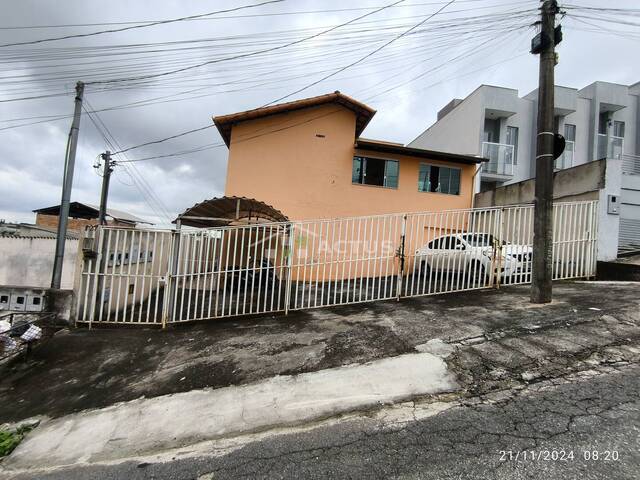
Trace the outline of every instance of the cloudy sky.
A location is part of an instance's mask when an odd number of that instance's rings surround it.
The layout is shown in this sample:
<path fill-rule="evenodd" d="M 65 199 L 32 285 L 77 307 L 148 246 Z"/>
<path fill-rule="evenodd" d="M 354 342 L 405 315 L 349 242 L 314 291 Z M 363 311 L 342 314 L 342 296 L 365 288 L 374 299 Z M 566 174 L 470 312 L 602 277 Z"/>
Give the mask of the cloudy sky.
<path fill-rule="evenodd" d="M 527 53 L 539 2 L 495 0 L 407 0 L 403 2 L 379 0 L 288 0 L 171 23 L 135 28 L 149 22 L 203 14 L 261 3 L 265 0 L 124 0 L 4 1 L 0 30 L 0 220 L 32 222 L 34 209 L 59 203 L 65 149 L 73 108 L 73 90 L 77 79 L 87 83 L 85 107 L 93 114 L 82 117 L 72 199 L 99 204 L 100 178 L 93 167 L 100 152 L 131 147 L 211 125 L 211 116 L 254 108 L 284 97 L 288 100 L 339 90 L 371 105 L 379 111 L 363 136 L 407 143 L 434 121 L 437 111 L 453 97 L 464 97 L 482 83 L 517 88 L 523 95 L 537 87 L 537 58 Z M 136 160 L 160 157 L 116 166 L 109 204 L 162 224 L 194 203 L 223 194 L 227 151 L 214 127 L 129 151 L 115 160 Z M 637 26 L 624 23 L 626 17 L 609 11 L 568 8 L 555 82 L 578 89 L 597 80 L 628 84 L 640 81 L 637 54 L 640 39 Z M 581 7 L 611 7 L 612 1 L 579 1 Z M 617 8 L 636 8 L 635 0 L 615 1 Z M 12 44 L 76 35 L 67 39 L 17 45 Z M 124 28 L 128 30 L 81 37 L 77 35 Z"/>

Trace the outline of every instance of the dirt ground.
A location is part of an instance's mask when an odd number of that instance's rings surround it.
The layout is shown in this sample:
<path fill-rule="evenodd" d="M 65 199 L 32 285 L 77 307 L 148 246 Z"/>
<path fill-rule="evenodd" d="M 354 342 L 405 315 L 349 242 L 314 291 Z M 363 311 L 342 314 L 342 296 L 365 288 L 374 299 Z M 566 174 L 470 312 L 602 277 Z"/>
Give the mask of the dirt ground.
<path fill-rule="evenodd" d="M 529 304 L 529 287 L 525 286 L 460 293 L 293 312 L 286 316 L 266 316 L 177 326 L 166 331 L 146 329 L 104 329 L 63 331 L 34 350 L 28 361 L 14 362 L 0 369 L 0 422 L 13 421 L 37 415 L 59 416 L 84 409 L 101 407 L 143 396 L 149 397 L 207 387 L 215 388 L 253 382 L 270 376 L 307 372 L 412 352 L 429 340 L 439 338 L 456 347 L 456 353 L 446 360 L 471 390 L 481 391 L 503 381 L 505 373 L 538 376 L 545 359 L 556 357 L 587 359 L 612 346 L 619 347 L 636 340 L 640 308 L 640 283 L 568 282 L 554 285 L 554 302 L 543 307 Z M 542 333 L 552 340 L 540 341 Z"/>

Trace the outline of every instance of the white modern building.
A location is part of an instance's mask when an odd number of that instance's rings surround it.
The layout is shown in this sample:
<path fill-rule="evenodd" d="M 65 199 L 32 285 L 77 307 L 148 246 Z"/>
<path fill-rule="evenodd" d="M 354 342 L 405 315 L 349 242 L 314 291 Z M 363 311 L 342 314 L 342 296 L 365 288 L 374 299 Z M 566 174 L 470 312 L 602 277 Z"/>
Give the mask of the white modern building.
<path fill-rule="evenodd" d="M 629 86 L 604 82 L 596 82 L 581 89 L 555 86 L 555 131 L 564 135 L 566 142 L 565 153 L 555 161 L 557 170 L 566 169 L 599 159 L 611 159 L 612 168 L 620 169 L 618 190 L 619 198 L 612 199 L 619 204 L 619 236 L 616 240 L 622 248 L 634 244 L 640 245 L 640 82 Z M 438 112 L 437 121 L 415 139 L 408 146 L 464 154 L 480 155 L 489 159 L 478 175 L 476 187 L 479 192 L 535 177 L 535 147 L 537 112 L 537 89 L 521 98 L 515 89 L 486 85 L 481 85 L 464 99 L 453 99 Z"/>

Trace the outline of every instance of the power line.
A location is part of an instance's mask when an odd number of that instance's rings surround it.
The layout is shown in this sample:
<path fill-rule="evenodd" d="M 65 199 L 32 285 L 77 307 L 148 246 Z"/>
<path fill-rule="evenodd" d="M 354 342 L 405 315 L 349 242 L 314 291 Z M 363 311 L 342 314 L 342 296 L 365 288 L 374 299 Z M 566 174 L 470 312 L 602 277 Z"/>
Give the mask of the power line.
<path fill-rule="evenodd" d="M 65 92 L 63 93 L 56 93 L 34 96 L 24 97 L 20 98 L 8 99 L 2 99 L 1 98 L 0 103 L 5 103 L 17 101 L 32 100 L 48 98 L 63 96 L 68 96 L 72 94 Z"/>
<path fill-rule="evenodd" d="M 114 153 L 113 155 L 127 152 L 131 150 L 155 144 L 157 144 L 189 134 L 208 129 L 215 125 L 211 124 L 209 125 L 193 129 L 186 131 L 158 140 L 148 142 L 130 147 L 121 150 Z"/>
<path fill-rule="evenodd" d="M 150 198 L 144 191 L 136 182 L 134 178 L 130 175 L 131 178 L 134 182 L 135 187 L 139 190 L 145 203 L 146 203 L 153 213 L 153 214 L 159 218 L 163 218 L 163 215 L 159 213 L 155 206 L 153 204 Z M 89 118 L 98 132 L 103 138 L 106 144 L 111 148 L 113 148 L 113 144 L 102 130 L 98 123 L 92 116 L 93 115 L 88 114 Z"/>
<path fill-rule="evenodd" d="M 214 15 L 221 13 L 227 13 L 244 9 L 257 7 L 269 4 L 282 2 L 287 0 L 267 0 L 257 4 L 248 5 L 222 10 L 184 17 L 157 21 L 140 25 L 129 26 L 115 29 L 111 29 L 81 34 L 74 34 L 51 38 L 5 44 L 0 45 L 0 47 L 6 47 L 37 44 L 47 42 L 63 40 L 67 39 L 87 37 L 109 33 L 113 33 L 165 24 L 173 23 L 192 19 Z"/>
<path fill-rule="evenodd" d="M 136 168 L 132 165 L 133 170 L 129 170 L 125 165 L 125 169 L 137 188 L 141 194 L 144 200 L 154 213 L 157 216 L 171 222 L 171 216 L 167 208 L 154 192 L 148 183 Z M 121 148 L 117 141 L 106 125 L 97 114 L 90 113 L 86 108 L 85 111 L 94 125 L 105 141 L 112 150 L 116 150 Z M 94 110 L 89 103 L 85 100 L 90 109 Z M 160 212 L 153 206 L 156 204 Z M 93 117 L 95 115 L 97 122 Z M 98 121 L 102 126 L 98 125 Z M 108 137 L 112 138 L 110 141 Z"/>
<path fill-rule="evenodd" d="M 400 0 L 382 7 L 378 9 L 350 20 L 349 21 L 322 31 L 321 32 L 290 43 L 288 44 L 263 51 L 271 51 L 300 43 L 330 32 L 339 28 L 355 22 L 361 19 L 403 2 L 405 0 Z M 150 142 L 129 147 L 116 153 L 124 152 L 152 144 L 162 143 L 168 140 L 177 138 L 192 133 L 210 128 L 214 125 L 209 124 L 205 126 L 190 130 L 168 137 Z M 203 63 L 202 65 L 210 63 L 218 61 L 212 61 Z M 159 74 L 157 75 L 164 75 L 169 73 Z M 246 54 L 247 57 L 252 54 Z M 456 0 L 451 0 L 451 3 Z"/>
<path fill-rule="evenodd" d="M 450 0 L 448 3 L 426 18 L 412 27 L 406 30 L 394 38 L 377 48 L 353 62 L 307 85 L 288 94 L 270 102 L 263 106 L 267 106 L 281 101 L 316 85 L 360 63 L 399 39 L 405 36 L 438 14 L 451 4 L 455 2 L 455 0 Z"/>
<path fill-rule="evenodd" d="M 181 156 L 187 155 L 225 146 L 225 143 L 221 142 L 201 146 L 186 150 L 175 152 L 128 160 L 127 162 L 122 161 L 119 163 L 134 163 Z M 275 129 L 271 129 L 266 132 L 239 138 L 232 143 L 237 144 L 267 135 L 299 126 L 317 119 L 338 113 L 342 109 L 338 109 L 309 118 L 303 121 L 288 125 Z M 529 52 L 524 52 L 469 72 L 447 78 L 431 84 L 425 88 L 429 88 L 446 81 L 479 72 L 522 56 Z M 448 64 L 472 53 L 476 53 L 480 51 L 476 45 L 475 47 L 453 58 L 448 60 L 439 66 L 428 71 L 435 70 L 443 65 Z M 372 99 L 397 88 L 409 82 L 404 82 L 403 84 L 395 86 L 377 94 L 366 98 L 367 100 Z M 484 42 L 479 46 L 487 47 L 488 42 Z M 409 81 L 415 80 L 415 77 Z M 490 39 L 495 41 L 495 38 Z"/>
<path fill-rule="evenodd" d="M 362 61 L 388 45 L 411 32 L 439 13 L 456 0 L 452 0 L 441 8 L 417 24 L 413 26 L 385 44 L 356 61 L 341 69 L 333 72 L 328 76 L 333 76 Z M 205 126 L 190 130 L 158 140 L 130 147 L 124 150 L 125 152 L 140 147 L 161 143 L 165 141 L 183 136 L 192 133 L 212 128 L 215 125 L 211 124 Z M 203 149 L 193 149 L 189 150 L 141 158 L 132 160 L 132 162 L 152 160 L 157 159 L 183 155 L 203 151 Z M 320 82 L 321 79 L 290 94 L 277 100 L 279 101 Z M 215 144 L 209 145 L 204 149 L 217 148 L 224 144 Z M 456 60 L 456 56 L 452 60 Z M 327 76 L 323 78 L 329 78 Z M 424 72 L 421 76 L 425 74 Z"/>
<path fill-rule="evenodd" d="M 111 111 L 126 108 L 140 107 L 157 104 L 174 102 L 228 93 L 243 91 L 249 89 L 254 91 L 256 87 L 272 84 L 279 84 L 283 81 L 310 76 L 316 73 L 322 73 L 324 71 L 310 72 L 306 69 L 304 74 L 281 77 L 271 78 L 261 82 L 257 79 L 244 80 L 239 83 L 254 83 L 249 87 L 218 91 L 212 93 L 193 95 L 189 97 L 170 99 L 174 97 L 179 97 L 200 91 L 210 86 L 225 85 L 238 82 L 231 81 L 212 84 L 171 94 L 127 103 L 97 110 L 97 112 Z M 467 33 L 461 33 L 449 41 L 448 35 L 440 35 L 442 39 L 428 47 L 431 54 L 427 60 L 440 56 L 439 49 L 447 49 L 451 46 L 461 42 L 468 34 L 472 38 L 481 38 L 482 34 L 478 35 L 471 30 Z M 0 122 L 15 122 L 27 120 L 39 120 L 30 122 L 6 126 L 0 129 L 5 130 L 53 121 L 57 121 L 70 117 L 65 114 L 36 116 L 0 120 Z M 427 48 L 426 44 L 424 47 L 413 48 L 411 54 L 401 56 L 403 62 L 412 65 L 409 69 L 402 67 L 394 70 L 405 72 L 424 62 L 423 58 L 418 64 L 413 61 L 412 57 L 422 58 L 422 50 Z M 386 56 L 392 63 L 396 61 L 396 55 L 391 54 L 380 56 L 376 63 L 387 63 Z M 318 60 L 311 58 L 309 62 L 297 63 L 299 67 L 307 64 L 316 65 Z M 273 69 L 266 74 L 280 72 L 282 68 Z M 193 129 L 195 131 L 203 130 L 213 125 L 209 124 L 203 128 Z M 260 79 L 265 77 L 265 71 L 257 75 Z M 333 69 L 324 69 L 325 72 L 334 72 Z M 490 35 L 495 38 L 489 31 L 484 33 Z M 346 78 L 360 78 L 358 76 Z M 185 134 L 193 131 L 188 130 Z M 146 142 L 151 144 L 156 142 Z"/>
<path fill-rule="evenodd" d="M 153 74 L 143 75 L 135 77 L 124 78 L 105 80 L 98 80 L 85 83 L 90 84 L 118 83 L 122 82 L 152 79 L 186 71 L 208 65 L 242 58 L 246 58 L 275 51 L 305 42 L 318 37 L 342 27 L 348 25 L 368 16 L 373 15 L 381 11 L 403 2 L 404 0 L 397 1 L 343 23 L 309 36 L 281 45 L 251 52 L 214 60 L 210 60 L 193 65 L 181 68 Z"/>
<path fill-rule="evenodd" d="M 374 10 L 378 6 L 370 7 L 359 7 L 331 9 L 282 12 L 255 14 L 235 15 L 229 16 L 219 16 L 212 18 L 184 18 L 185 21 L 204 21 L 228 19 L 233 18 L 249 18 L 279 16 L 288 16 L 306 14 L 329 13 L 336 13 L 353 11 Z M 106 26 L 129 25 L 144 25 L 152 23 L 160 22 L 160 20 L 139 20 L 137 21 L 105 22 L 66 24 L 34 25 L 8 26 L 0 27 L 0 30 L 42 29 L 53 28 L 68 28 L 89 27 Z M 401 5 L 397 7 L 409 7 L 432 5 L 438 5 L 446 3 L 444 0 L 437 2 L 424 2 Z M 483 0 L 459 0 L 459 3 L 472 2 L 477 2 Z"/>
<path fill-rule="evenodd" d="M 515 20 L 519 18 L 526 19 L 521 15 L 528 12 L 524 11 L 501 16 L 496 14 L 482 16 L 468 17 L 464 19 L 459 19 L 443 22 L 432 22 L 432 26 L 428 30 L 412 32 L 412 36 L 418 33 L 422 35 L 428 33 L 430 38 L 436 38 L 454 37 L 458 34 L 464 34 L 469 31 L 473 30 L 482 31 L 483 25 L 485 30 L 494 28 L 490 22 L 500 25 L 503 19 L 511 18 Z M 355 30 L 344 28 L 341 34 L 329 36 L 331 40 L 323 43 L 321 49 L 316 53 L 316 48 L 311 55 L 304 55 L 308 57 L 317 56 L 321 59 L 332 60 L 336 57 L 333 50 L 325 52 L 326 46 L 332 43 L 335 45 L 342 44 L 346 45 L 348 50 L 357 50 L 359 44 L 363 46 L 369 43 L 377 42 L 381 33 L 390 32 L 402 25 L 391 25 L 383 27 L 377 26 L 365 29 L 359 28 Z M 41 84 L 53 81 L 67 81 L 74 80 L 80 76 L 86 75 L 87 71 L 74 69 L 67 72 L 56 72 L 52 75 L 46 74 L 49 78 L 37 78 L 38 83 Z M 167 63 L 163 60 L 154 62 L 147 64 L 137 64 L 133 65 L 122 64 L 122 66 L 111 66 L 108 68 L 96 68 L 94 72 L 103 72 L 112 74 L 119 69 L 128 69 L 132 74 L 131 69 L 147 69 L 148 67 L 161 66 Z M 131 82 L 127 84 L 105 84 L 104 88 L 109 90 L 131 88 L 172 88 L 166 82 L 162 84 L 168 86 L 164 87 L 160 86 L 155 83 L 141 81 Z M 255 70 L 261 66 L 265 68 L 272 68 L 273 62 L 273 57 L 274 53 L 270 53 L 268 57 L 264 55 L 264 59 L 259 60 L 259 64 L 249 66 Z M 25 75 L 10 77 L 1 77 L 0 82 L 4 78 L 3 84 L 14 83 L 18 83 L 18 81 L 12 81 L 11 78 L 27 77 L 34 78 L 43 74 L 35 73 L 30 73 L 29 75 Z M 42 55 L 42 59 L 53 60 L 57 62 L 63 60 L 54 53 L 52 57 L 50 54 Z M 216 75 L 227 72 L 231 75 L 239 69 L 216 69 Z M 96 55 L 100 55 L 100 58 L 104 57 L 106 62 L 108 53 L 96 50 Z M 181 86 L 192 80 L 186 78 L 180 78 Z M 197 73 L 192 81 L 198 81 L 195 77 L 201 77 L 210 73 Z M 299 57 L 296 57 L 297 63 L 290 65 L 292 69 L 298 68 L 299 61 Z M 171 63 L 186 63 L 186 60 L 177 60 Z M 249 72 L 248 67 L 243 65 L 243 72 Z M 58 66 L 53 64 L 43 66 L 42 68 Z M 434 32 L 441 29 L 441 33 L 439 32 L 434 36 Z M 149 53 L 162 50 L 152 49 Z M 265 43 L 265 39 L 260 39 L 260 43 Z M 363 22 L 359 25 L 362 25 L 373 22 Z M 73 67 L 79 63 L 74 60 Z M 372 32 L 367 35 L 363 35 L 364 32 Z M 227 84 L 235 82 L 231 79 Z M 93 92 L 101 90 L 92 89 Z M 183 43 L 181 42 L 169 42 L 172 43 Z M 358 35 L 356 38 L 351 35 Z M 116 52 L 119 55 L 123 52 Z M 211 39 L 205 39 L 204 41 L 208 41 Z M 24 83 L 21 79 L 19 83 Z M 236 47 L 240 45 L 245 44 L 237 44 Z M 14 101 L 19 99 L 10 99 Z M 207 50 L 210 47 L 206 46 Z M 196 47 L 199 48 L 206 48 L 204 47 Z M 174 53 L 174 50 L 169 51 Z M 301 51 L 306 53 L 306 50 Z M 173 55 L 179 52 L 170 54 Z M 9 92 L 6 88 L 5 91 Z M 280 56 L 282 53 L 278 53 Z M 139 45 L 144 46 L 145 44 Z M 244 38 L 249 38 L 245 36 Z"/>

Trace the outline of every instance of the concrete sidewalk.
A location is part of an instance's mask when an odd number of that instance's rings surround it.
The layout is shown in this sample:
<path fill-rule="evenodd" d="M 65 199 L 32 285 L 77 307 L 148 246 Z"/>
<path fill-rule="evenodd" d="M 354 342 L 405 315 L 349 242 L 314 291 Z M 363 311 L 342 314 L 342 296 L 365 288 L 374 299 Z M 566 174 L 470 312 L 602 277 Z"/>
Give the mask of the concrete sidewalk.
<path fill-rule="evenodd" d="M 305 311 L 293 311 L 287 316 L 265 316 L 228 320 L 214 320 L 180 326 L 166 331 L 151 329 L 79 329 L 63 332 L 34 349 L 28 360 L 5 365 L 0 372 L 0 422 L 13 422 L 37 415 L 55 418 L 86 410 L 107 407 L 115 403 L 209 388 L 249 385 L 276 376 L 301 374 L 413 353 L 429 340 L 438 338 L 451 345 L 501 336 L 530 338 L 529 332 L 562 332 L 580 324 L 602 326 L 601 316 L 638 323 L 632 312 L 640 312 L 640 283 L 592 282 L 562 282 L 554 284 L 554 302 L 546 305 L 531 305 L 528 285 L 445 295 L 412 298 Z M 552 342 L 541 355 L 537 349 L 533 359 L 563 356 L 565 342 Z M 581 331 L 568 348 L 588 350 L 594 342 L 577 341 L 590 335 Z M 620 332 L 615 342 L 623 342 L 629 332 Z M 604 331 L 589 328 L 600 339 Z"/>
<path fill-rule="evenodd" d="M 281 376 L 249 385 L 200 390 L 126 402 L 102 409 L 85 411 L 44 422 L 32 432 L 2 465 L 10 471 L 47 468 L 68 465 L 116 460 L 195 444 L 203 441 L 262 430 L 277 426 L 290 426 L 354 410 L 402 400 L 421 395 L 433 394 L 456 390 L 457 385 L 442 359 L 429 353 L 417 353 L 356 365 L 291 376 Z"/>

